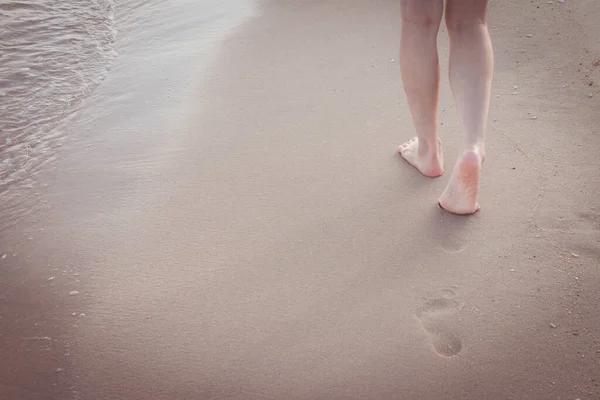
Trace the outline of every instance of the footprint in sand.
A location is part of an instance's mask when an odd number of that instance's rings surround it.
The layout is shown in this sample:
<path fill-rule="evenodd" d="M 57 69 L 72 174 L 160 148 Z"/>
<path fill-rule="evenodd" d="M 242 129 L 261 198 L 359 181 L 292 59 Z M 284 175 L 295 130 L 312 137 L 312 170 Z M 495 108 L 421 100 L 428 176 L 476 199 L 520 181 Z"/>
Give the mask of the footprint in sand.
<path fill-rule="evenodd" d="M 458 316 L 459 304 L 455 298 L 455 293 L 450 289 L 446 289 L 441 292 L 441 296 L 428 301 L 418 310 L 416 315 L 429 336 L 435 350 L 440 355 L 446 357 L 451 357 L 457 355 L 462 349 L 462 341 L 459 336 L 457 327 L 458 323 Z"/>

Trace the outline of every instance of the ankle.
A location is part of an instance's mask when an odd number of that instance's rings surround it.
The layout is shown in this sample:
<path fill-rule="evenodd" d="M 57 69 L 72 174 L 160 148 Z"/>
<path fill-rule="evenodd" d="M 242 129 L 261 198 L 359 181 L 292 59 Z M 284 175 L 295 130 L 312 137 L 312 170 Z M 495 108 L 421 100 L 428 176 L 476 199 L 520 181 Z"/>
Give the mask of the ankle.
<path fill-rule="evenodd" d="M 441 151 L 441 142 L 438 136 L 434 140 L 420 139 L 419 137 L 419 155 L 425 157 L 430 157 L 434 159 L 439 158 Z"/>
<path fill-rule="evenodd" d="M 485 145 L 482 143 L 476 143 L 478 144 L 469 145 L 465 148 L 462 154 L 468 153 L 469 152 L 473 152 L 478 154 L 482 159 L 482 162 L 486 155 Z"/>
<path fill-rule="evenodd" d="M 485 159 L 485 152 L 482 148 L 474 147 L 476 148 L 470 147 L 472 148 L 468 148 L 461 153 L 458 160 L 460 162 L 470 162 L 474 160 L 478 160 L 478 163 L 481 167 Z"/>

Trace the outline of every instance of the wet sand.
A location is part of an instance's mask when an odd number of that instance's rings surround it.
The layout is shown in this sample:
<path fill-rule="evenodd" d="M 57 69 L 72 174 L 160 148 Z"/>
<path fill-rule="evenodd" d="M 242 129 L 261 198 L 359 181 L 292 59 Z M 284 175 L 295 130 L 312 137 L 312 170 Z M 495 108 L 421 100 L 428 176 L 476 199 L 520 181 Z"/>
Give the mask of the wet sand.
<path fill-rule="evenodd" d="M 399 158 L 394 147 L 413 134 L 398 72 L 399 11 L 397 2 L 380 0 L 372 2 L 264 2 L 261 12 L 221 45 L 215 62 L 208 70 L 198 68 L 200 85 L 179 84 L 182 105 L 148 112 L 141 100 L 165 86 L 148 86 L 88 125 L 92 132 L 71 147 L 60 164 L 43 178 L 49 185 L 38 191 L 48 204 L 36 217 L 3 235 L 7 256 L 2 265 L 0 399 L 88 399 L 592 399 L 600 397 L 600 317 L 596 311 L 600 296 L 600 206 L 597 200 L 600 139 L 597 134 L 599 98 L 596 61 L 600 54 L 600 34 L 595 26 L 600 10 L 594 3 L 491 3 L 489 20 L 497 63 L 479 214 L 465 218 L 444 213 L 435 203 L 449 176 L 426 180 Z M 439 111 L 448 172 L 461 145 L 460 128 L 444 72 Z M 447 38 L 442 29 L 440 47 L 446 70 Z M 108 107 L 112 88 L 105 86 L 101 104 Z"/>

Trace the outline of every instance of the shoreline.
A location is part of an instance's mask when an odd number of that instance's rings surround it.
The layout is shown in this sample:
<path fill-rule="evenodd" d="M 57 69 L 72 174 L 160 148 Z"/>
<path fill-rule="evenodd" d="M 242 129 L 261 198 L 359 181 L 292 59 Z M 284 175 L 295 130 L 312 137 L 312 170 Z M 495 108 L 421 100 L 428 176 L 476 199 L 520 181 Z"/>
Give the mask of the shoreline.
<path fill-rule="evenodd" d="M 105 80 L 84 100 L 85 104 L 55 127 L 52 137 L 63 137 L 58 152 L 27 188 L 17 188 L 10 193 L 14 207 L 5 207 L 12 220 L 2 220 L 0 256 L 0 269 L 2 273 L 0 315 L 3 326 L 0 330 L 2 361 L 0 365 L 0 397 L 24 400 L 45 398 L 66 399 L 80 396 L 73 348 L 80 324 L 86 323 L 86 306 L 98 299 L 84 288 L 87 281 L 94 281 L 93 267 L 102 245 L 94 241 L 94 231 L 100 223 L 111 224 L 103 217 L 126 204 L 144 174 L 149 178 L 158 167 L 143 161 L 154 155 L 171 128 L 180 129 L 193 104 L 193 90 L 202 83 L 195 78 L 210 64 L 214 47 L 236 29 L 241 13 L 248 13 L 244 18 L 252 18 L 252 11 L 241 8 L 243 0 L 234 4 L 240 8 L 228 14 L 223 6 L 213 22 L 191 28 L 192 33 L 203 33 L 205 37 L 199 40 L 203 47 L 199 48 L 185 36 L 190 29 L 179 29 L 177 34 L 183 36 L 176 47 L 170 49 L 151 37 L 159 29 L 170 30 L 168 21 L 153 20 L 155 29 L 145 31 L 141 37 L 133 10 L 116 9 L 115 23 L 119 31 L 115 45 L 119 55 L 114 61 Z M 168 5 L 156 4 L 146 18 L 152 18 Z M 192 65 L 178 64 L 177 60 L 197 61 Z M 141 45 L 144 40 L 161 47 L 154 48 L 147 44 Z M 148 116 L 148 112 L 154 112 L 159 108 L 161 113 Z M 122 190 L 110 192 L 119 185 Z M 147 64 L 148 57 L 156 59 Z"/>

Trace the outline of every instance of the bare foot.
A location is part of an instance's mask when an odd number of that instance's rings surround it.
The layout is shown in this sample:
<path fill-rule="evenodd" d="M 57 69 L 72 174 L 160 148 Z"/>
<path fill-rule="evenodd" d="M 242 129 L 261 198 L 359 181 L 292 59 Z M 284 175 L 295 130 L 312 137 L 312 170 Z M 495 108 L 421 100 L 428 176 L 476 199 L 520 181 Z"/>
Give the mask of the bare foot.
<path fill-rule="evenodd" d="M 438 140 L 438 145 L 435 149 L 431 148 L 422 149 L 419 145 L 418 138 L 414 137 L 405 143 L 399 146 L 397 150 L 403 158 L 420 171 L 424 175 L 428 177 L 437 177 L 443 174 L 443 158 L 441 148 Z"/>
<path fill-rule="evenodd" d="M 479 151 L 473 150 L 469 150 L 462 154 L 455 165 L 451 178 L 445 190 L 442 194 L 439 200 L 439 205 L 447 211 L 457 214 L 472 214 L 479 210 L 480 206 L 477 202 L 477 197 L 479 190 L 481 168 L 483 160 L 483 156 Z"/>

